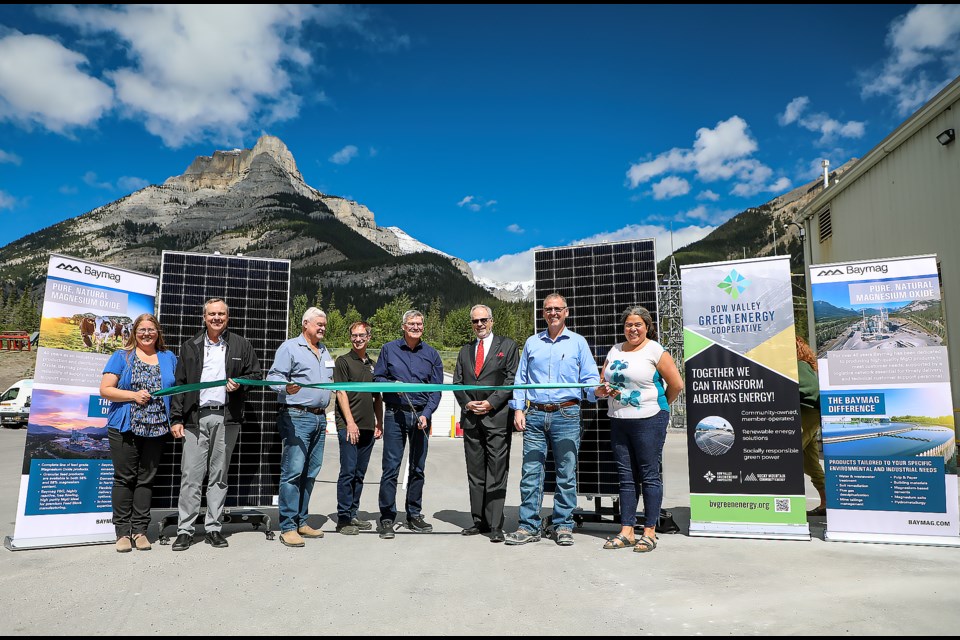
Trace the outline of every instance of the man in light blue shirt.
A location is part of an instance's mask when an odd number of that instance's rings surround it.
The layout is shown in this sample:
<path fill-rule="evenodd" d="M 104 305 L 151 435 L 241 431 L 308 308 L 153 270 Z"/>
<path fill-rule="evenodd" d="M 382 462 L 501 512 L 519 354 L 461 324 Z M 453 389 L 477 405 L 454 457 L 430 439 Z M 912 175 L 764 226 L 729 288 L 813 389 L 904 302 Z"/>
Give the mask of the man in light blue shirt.
<path fill-rule="evenodd" d="M 506 545 L 518 545 L 541 540 L 543 486 L 548 443 L 552 447 L 556 466 L 556 484 L 552 521 L 557 545 L 568 546 L 573 544 L 573 511 L 577 503 L 576 468 L 581 436 L 580 405 L 583 393 L 580 388 L 561 389 L 515 390 L 511 406 L 516 410 L 514 424 L 517 430 L 523 432 L 523 462 L 520 488 L 521 496 L 518 530 L 506 536 Z M 548 329 L 528 338 L 522 351 L 515 381 L 517 385 L 531 384 L 584 383 L 594 385 L 587 389 L 587 401 L 596 402 L 595 387 L 601 383 L 598 366 L 585 339 L 564 326 L 569 313 L 565 298 L 556 292 L 544 299 L 543 314 Z"/>
<path fill-rule="evenodd" d="M 312 306 L 302 316 L 302 334 L 283 343 L 278 350 L 268 376 L 269 380 L 287 380 L 286 386 L 273 387 L 278 393 L 277 425 L 282 442 L 281 473 L 278 500 L 282 544 L 289 547 L 304 547 L 304 538 L 323 538 L 323 532 L 308 525 L 309 503 L 316 478 L 321 468 L 325 442 L 326 428 L 325 410 L 330 400 L 331 392 L 325 389 L 306 388 L 300 385 L 315 383 L 328 383 L 333 381 L 334 359 L 321 341 L 325 334 L 327 322 L 326 313 Z"/>

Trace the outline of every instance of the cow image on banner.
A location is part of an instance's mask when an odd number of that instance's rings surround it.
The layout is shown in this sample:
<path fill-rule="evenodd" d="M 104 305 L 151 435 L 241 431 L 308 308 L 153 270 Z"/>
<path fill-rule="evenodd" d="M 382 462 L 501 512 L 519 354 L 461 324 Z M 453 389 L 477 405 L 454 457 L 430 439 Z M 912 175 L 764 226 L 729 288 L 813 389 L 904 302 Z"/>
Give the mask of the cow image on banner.
<path fill-rule="evenodd" d="M 827 501 L 827 540 L 960 546 L 955 430 L 946 337 L 936 256 L 922 256 L 849 263 L 810 266 L 810 278 L 814 309 L 821 398 L 821 417 Z"/>
<path fill-rule="evenodd" d="M 778 257 L 684 266 L 681 270 L 691 509 L 690 535 L 698 536 L 773 538 L 809 540 L 802 464 L 799 389 L 789 258 Z"/>
<path fill-rule="evenodd" d="M 51 253 L 45 289 L 30 416 L 28 422 L 14 536 L 4 541 L 11 550 L 98 543 L 113 543 L 116 539 L 112 518 L 113 469 L 106 426 L 109 403 L 98 394 L 103 369 L 112 352 L 122 347 L 132 319 L 143 313 L 153 313 L 158 278 L 144 274 Z"/>

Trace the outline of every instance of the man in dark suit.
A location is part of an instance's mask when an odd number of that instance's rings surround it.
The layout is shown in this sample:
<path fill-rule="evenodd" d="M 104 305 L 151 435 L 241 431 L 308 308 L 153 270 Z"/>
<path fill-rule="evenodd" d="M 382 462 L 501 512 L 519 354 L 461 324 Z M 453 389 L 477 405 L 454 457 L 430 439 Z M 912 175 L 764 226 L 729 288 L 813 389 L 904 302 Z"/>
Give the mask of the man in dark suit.
<path fill-rule="evenodd" d="M 462 535 L 490 534 L 491 542 L 503 542 L 504 505 L 506 494 L 513 411 L 507 406 L 513 391 L 501 390 L 497 391 L 456 391 L 455 396 L 462 409 L 461 418 L 473 525 L 461 531 Z M 517 343 L 509 338 L 493 334 L 493 311 L 485 305 L 475 305 L 470 312 L 472 328 L 478 339 L 462 347 L 458 357 L 453 378 L 453 384 L 496 386 L 507 386 L 513 384 L 519 360 L 519 351 Z"/>

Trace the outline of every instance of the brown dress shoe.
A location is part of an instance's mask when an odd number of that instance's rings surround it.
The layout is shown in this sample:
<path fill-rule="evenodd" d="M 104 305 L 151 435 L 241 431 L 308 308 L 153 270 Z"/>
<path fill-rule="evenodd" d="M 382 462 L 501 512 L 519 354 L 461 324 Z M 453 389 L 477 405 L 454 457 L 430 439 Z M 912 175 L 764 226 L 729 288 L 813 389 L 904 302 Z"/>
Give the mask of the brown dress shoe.
<path fill-rule="evenodd" d="M 137 550 L 140 551 L 151 550 L 152 547 L 146 535 L 142 534 L 134 534 L 133 539 L 134 544 Z"/>
<path fill-rule="evenodd" d="M 304 541 L 300 534 L 295 530 L 291 530 L 286 532 L 282 532 L 280 535 L 280 541 L 284 546 L 293 547 L 304 547 L 305 545 Z"/>
<path fill-rule="evenodd" d="M 117 539 L 115 546 L 117 552 L 125 553 L 126 552 L 130 552 L 132 549 L 132 544 L 130 536 L 122 536 Z"/>
<path fill-rule="evenodd" d="M 309 538 L 324 538 L 324 532 L 320 530 L 312 528 L 308 525 L 301 525 L 297 531 L 302 537 Z"/>

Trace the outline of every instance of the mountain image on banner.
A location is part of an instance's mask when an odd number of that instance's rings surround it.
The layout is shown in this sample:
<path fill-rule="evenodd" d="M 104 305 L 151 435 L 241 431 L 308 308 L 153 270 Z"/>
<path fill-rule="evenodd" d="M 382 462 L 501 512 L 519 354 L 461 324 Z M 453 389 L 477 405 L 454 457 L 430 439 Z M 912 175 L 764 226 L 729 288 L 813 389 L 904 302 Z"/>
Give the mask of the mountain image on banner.
<path fill-rule="evenodd" d="M 0 269 L 6 285 L 38 287 L 46 276 L 47 255 L 57 253 L 158 275 L 163 250 L 232 254 L 288 259 L 292 262 L 291 296 L 304 293 L 312 300 L 319 286 L 327 299 L 332 294 L 340 308 L 352 303 L 365 317 L 396 296 L 407 295 L 415 307 L 425 308 L 437 296 L 449 308 L 490 300 L 491 294 L 477 284 L 467 263 L 419 242 L 397 227 L 378 227 L 371 211 L 361 203 L 321 192 L 306 184 L 290 151 L 279 138 L 264 135 L 253 148 L 214 152 L 212 156 L 198 156 L 181 175 L 170 177 L 162 185 L 152 185 L 86 213 L 31 234 L 0 248 Z"/>

